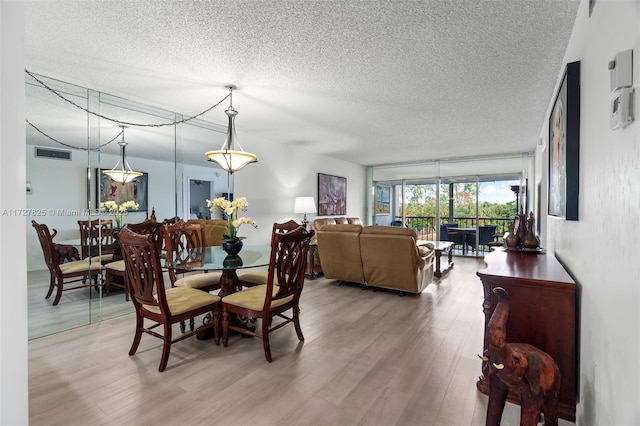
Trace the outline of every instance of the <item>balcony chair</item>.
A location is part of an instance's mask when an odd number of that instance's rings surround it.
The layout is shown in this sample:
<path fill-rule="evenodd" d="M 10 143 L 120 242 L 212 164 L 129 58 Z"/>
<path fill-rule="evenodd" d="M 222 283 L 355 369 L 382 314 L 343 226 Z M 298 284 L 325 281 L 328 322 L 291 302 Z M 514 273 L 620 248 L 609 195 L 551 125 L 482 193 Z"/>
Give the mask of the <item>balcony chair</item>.
<path fill-rule="evenodd" d="M 50 298 L 55 287 L 56 295 L 53 302 L 53 307 L 59 303 L 63 291 L 89 287 L 95 287 L 99 286 L 98 279 L 102 267 L 101 263 L 90 258 L 83 260 L 79 260 L 61 263 L 59 257 L 59 246 L 53 242 L 53 238 L 46 224 L 40 224 L 32 219 L 32 225 L 36 231 L 43 251 L 45 262 L 50 273 L 50 285 L 45 299 Z M 82 282 L 82 284 L 65 288 L 66 284 Z M 85 283 L 89 277 L 89 284 Z M 67 278 L 76 278 L 70 280 Z M 56 232 L 54 229 L 54 236 Z"/>
<path fill-rule="evenodd" d="M 136 330 L 133 342 L 129 352 L 130 357 L 135 354 L 141 340 L 142 334 L 146 333 L 163 340 L 163 348 L 158 371 L 162 372 L 166 368 L 172 344 L 212 328 L 214 332 L 215 343 L 219 345 L 219 296 L 191 288 L 181 287 L 173 287 L 165 289 L 162 269 L 160 263 L 160 255 L 153 235 L 142 235 L 125 228 L 116 236 L 120 242 L 122 253 L 126 266 L 126 277 L 130 290 L 136 313 Z M 187 320 L 192 320 L 199 315 L 212 315 L 212 321 L 204 325 L 199 329 L 182 335 L 176 339 L 172 339 L 172 325 L 176 323 L 183 323 Z M 158 326 L 163 326 L 163 335 L 153 330 Z M 149 327 L 144 327 L 145 319 L 155 322 Z"/>
<path fill-rule="evenodd" d="M 459 224 L 455 223 L 448 223 L 446 224 L 440 224 L 440 240 L 445 241 L 447 241 L 448 235 L 448 229 L 451 228 L 457 228 Z"/>
<path fill-rule="evenodd" d="M 487 246 L 487 250 L 496 240 L 496 233 L 497 225 L 483 225 L 478 228 L 479 236 L 478 235 L 479 241 L 479 246 L 482 247 Z"/>
<path fill-rule="evenodd" d="M 267 284 L 253 287 L 228 295 L 222 299 L 222 313 L 223 345 L 228 347 L 228 333 L 230 329 L 246 335 L 262 338 L 265 357 L 268 362 L 272 362 L 272 358 L 268 334 L 293 321 L 297 336 L 300 341 L 304 340 L 299 320 L 299 301 L 304 281 L 309 244 L 314 231 L 308 231 L 302 227 L 284 233 L 278 231 L 276 223 L 272 231 L 271 254 L 267 277 Z M 230 323 L 230 313 L 248 317 L 262 319 L 261 333 Z M 272 321 L 275 316 L 285 320 L 273 326 Z M 283 315 L 287 310 L 292 310 L 291 316 Z"/>
<path fill-rule="evenodd" d="M 107 297 L 110 293 L 111 287 L 115 287 L 124 289 L 125 295 L 125 300 L 129 302 L 129 291 L 125 279 L 125 263 L 121 256 L 121 251 L 118 244 L 114 252 L 114 261 L 104 265 L 105 277 L 105 294 Z M 144 235 L 153 235 L 153 241 L 160 254 L 161 252 L 163 243 L 161 232 L 162 228 L 162 224 L 150 219 L 148 219 L 140 223 L 134 224 L 127 224 L 126 227 L 136 233 Z M 121 260 L 115 260 L 116 258 Z"/>

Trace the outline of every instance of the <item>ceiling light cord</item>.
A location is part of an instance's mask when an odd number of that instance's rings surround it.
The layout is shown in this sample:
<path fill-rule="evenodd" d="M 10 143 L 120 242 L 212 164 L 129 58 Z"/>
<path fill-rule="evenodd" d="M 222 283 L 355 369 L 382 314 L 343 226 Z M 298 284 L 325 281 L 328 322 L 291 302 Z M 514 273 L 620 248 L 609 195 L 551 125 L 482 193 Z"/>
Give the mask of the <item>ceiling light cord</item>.
<path fill-rule="evenodd" d="M 57 140 L 46 133 L 33 124 L 26 118 L 25 122 L 38 132 L 44 136 L 52 141 L 61 145 L 72 149 L 88 151 L 97 151 L 113 142 L 123 134 L 123 130 L 119 133 L 112 139 L 102 144 L 95 148 L 77 147 Z"/>
<path fill-rule="evenodd" d="M 70 104 L 88 113 L 100 118 L 123 125 L 142 127 L 158 127 L 173 126 L 177 124 L 185 123 L 192 120 L 200 117 L 213 109 L 219 105 L 224 101 L 231 96 L 231 91 L 217 103 L 197 114 L 180 120 L 176 120 L 169 122 L 157 124 L 137 123 L 123 121 L 108 117 L 92 111 L 68 99 L 36 77 L 36 76 L 26 69 L 25 72 L 35 80 L 43 87 Z"/>

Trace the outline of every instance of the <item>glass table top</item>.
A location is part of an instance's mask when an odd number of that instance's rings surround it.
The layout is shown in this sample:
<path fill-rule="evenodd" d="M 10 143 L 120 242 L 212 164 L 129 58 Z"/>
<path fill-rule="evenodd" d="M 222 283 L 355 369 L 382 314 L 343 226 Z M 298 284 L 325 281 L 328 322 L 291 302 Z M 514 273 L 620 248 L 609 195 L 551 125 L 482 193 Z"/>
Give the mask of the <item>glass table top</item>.
<path fill-rule="evenodd" d="M 164 267 L 175 269 L 204 270 L 231 270 L 264 266 L 269 264 L 271 249 L 267 244 L 263 246 L 244 246 L 239 255 L 229 255 L 225 253 L 221 246 L 204 247 L 197 252 L 183 253 L 179 253 L 171 259 L 164 259 Z M 177 259 L 189 259 L 185 261 L 177 260 Z"/>

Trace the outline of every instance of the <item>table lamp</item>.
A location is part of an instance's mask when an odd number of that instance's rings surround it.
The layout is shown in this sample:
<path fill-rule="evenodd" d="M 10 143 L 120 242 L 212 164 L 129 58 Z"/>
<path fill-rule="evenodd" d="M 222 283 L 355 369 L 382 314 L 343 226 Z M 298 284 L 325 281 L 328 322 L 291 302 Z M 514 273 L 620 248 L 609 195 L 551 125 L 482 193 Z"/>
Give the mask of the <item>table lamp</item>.
<path fill-rule="evenodd" d="M 315 201 L 313 197 L 296 197 L 294 205 L 294 213 L 298 214 L 303 213 L 304 214 L 302 224 L 306 230 L 308 222 L 307 217 L 307 213 L 316 213 Z"/>

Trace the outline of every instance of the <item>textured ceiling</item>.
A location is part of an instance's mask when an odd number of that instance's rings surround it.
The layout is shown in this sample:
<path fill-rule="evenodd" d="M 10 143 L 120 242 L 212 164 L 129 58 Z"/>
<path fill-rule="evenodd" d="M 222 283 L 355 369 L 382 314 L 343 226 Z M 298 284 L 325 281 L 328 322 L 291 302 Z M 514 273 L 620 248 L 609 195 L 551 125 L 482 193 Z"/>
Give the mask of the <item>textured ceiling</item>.
<path fill-rule="evenodd" d="M 226 95 L 225 84 L 235 84 L 239 89 L 234 95 L 234 106 L 238 110 L 237 127 L 242 146 L 250 152 L 263 145 L 287 147 L 295 144 L 316 152 L 365 165 L 533 151 L 553 92 L 578 7 L 579 0 L 489 0 L 365 1 L 343 0 L 313 1 L 126 1 L 25 1 L 25 57 L 27 70 L 189 115 L 204 110 Z M 217 107 L 202 118 L 224 125 L 224 108 Z"/>

